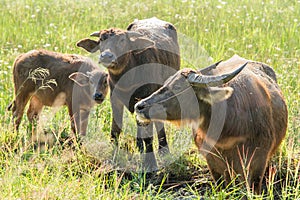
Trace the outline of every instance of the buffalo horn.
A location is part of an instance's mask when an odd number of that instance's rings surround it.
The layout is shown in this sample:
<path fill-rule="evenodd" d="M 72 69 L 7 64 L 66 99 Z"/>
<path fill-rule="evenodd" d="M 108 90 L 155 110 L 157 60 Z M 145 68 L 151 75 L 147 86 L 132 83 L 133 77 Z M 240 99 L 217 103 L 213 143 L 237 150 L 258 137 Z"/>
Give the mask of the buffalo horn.
<path fill-rule="evenodd" d="M 223 84 L 229 81 L 237 75 L 248 63 L 247 61 L 246 63 L 241 66 L 232 72 L 227 74 L 212 76 L 203 75 L 194 73 L 189 74 L 187 78 L 187 79 L 191 85 L 200 87 L 205 86 L 218 86 Z"/>
<path fill-rule="evenodd" d="M 100 37 L 100 32 L 99 31 L 95 31 L 97 32 L 93 32 L 93 33 L 89 35 L 95 37 Z"/>

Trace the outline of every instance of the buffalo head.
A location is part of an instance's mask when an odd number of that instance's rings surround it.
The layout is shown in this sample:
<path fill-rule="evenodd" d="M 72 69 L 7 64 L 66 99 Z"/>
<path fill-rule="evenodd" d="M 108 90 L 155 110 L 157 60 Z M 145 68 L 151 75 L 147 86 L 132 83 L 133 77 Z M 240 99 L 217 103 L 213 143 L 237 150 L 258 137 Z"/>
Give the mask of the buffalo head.
<path fill-rule="evenodd" d="M 81 47 L 88 51 L 92 53 L 100 49 L 99 63 L 103 64 L 109 70 L 113 72 L 119 71 L 128 63 L 129 57 L 130 52 L 137 50 L 142 50 L 155 45 L 154 41 L 151 40 L 145 37 L 140 33 L 133 31 L 127 31 L 113 28 L 111 29 L 103 30 L 96 32 L 92 33 L 91 36 L 100 38 L 98 41 L 87 39 L 80 40 L 77 44 L 78 47 Z"/>
<path fill-rule="evenodd" d="M 108 90 L 108 74 L 99 70 L 92 70 L 94 71 L 84 73 L 80 72 L 75 72 L 70 75 L 69 78 L 75 82 L 78 86 L 83 88 L 87 95 L 97 103 L 100 104 L 103 102 L 107 94 Z"/>
<path fill-rule="evenodd" d="M 207 112 L 207 107 L 212 104 L 218 102 L 228 99 L 233 94 L 233 88 L 229 87 L 218 87 L 234 78 L 247 64 L 246 63 L 232 72 L 227 74 L 211 76 L 202 75 L 202 74 L 191 69 L 182 69 L 168 79 L 161 88 L 148 97 L 138 102 L 135 106 L 136 115 L 138 120 L 145 123 L 151 120 L 166 121 L 175 122 L 176 124 L 181 123 L 186 120 L 195 120 L 200 117 L 199 112 Z"/>

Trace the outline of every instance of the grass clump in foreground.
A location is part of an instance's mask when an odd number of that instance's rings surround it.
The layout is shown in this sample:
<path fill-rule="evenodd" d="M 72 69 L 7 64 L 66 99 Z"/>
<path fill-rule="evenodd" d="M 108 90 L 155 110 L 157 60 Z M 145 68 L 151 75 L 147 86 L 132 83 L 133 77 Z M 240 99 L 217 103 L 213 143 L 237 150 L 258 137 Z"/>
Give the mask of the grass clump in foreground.
<path fill-rule="evenodd" d="M 93 1 L 89 0 L 79 1 L 44 1 L 2 0 L 0 7 L 1 14 L 0 39 L 0 103 L 1 124 L 0 131 L 0 198 L 5 199 L 156 199 L 192 198 L 215 199 L 239 199 L 245 195 L 250 199 L 300 199 L 300 154 L 300 142 L 299 138 L 300 126 L 300 82 L 299 78 L 300 42 L 299 36 L 300 16 L 300 1 L 270 1 L 266 2 L 254 1 L 154 1 Z M 288 104 L 289 114 L 288 132 L 281 149 L 273 158 L 265 175 L 265 193 L 261 196 L 254 196 L 243 187 L 234 183 L 224 189 L 213 183 L 205 163 L 191 145 L 171 163 L 162 168 L 158 174 L 147 175 L 121 168 L 113 162 L 109 138 L 111 115 L 110 104 L 108 100 L 94 110 L 90 120 L 87 142 L 82 148 L 71 148 L 65 143 L 56 142 L 52 148 L 37 149 L 28 141 L 27 118 L 22 121 L 20 133 L 14 132 L 11 121 L 11 113 L 6 112 L 6 107 L 13 99 L 12 64 L 16 56 L 29 50 L 42 48 L 67 53 L 90 55 L 75 46 L 76 42 L 94 31 L 111 27 L 124 28 L 136 18 L 147 18 L 153 16 L 169 21 L 174 24 L 180 34 L 183 67 L 203 68 L 211 62 L 229 58 L 236 53 L 243 57 L 264 62 L 275 68 L 278 77 L 278 81 Z M 59 139 L 70 133 L 67 111 L 63 108 L 44 126 Z M 126 126 L 123 132 L 121 142 L 131 149 L 135 150 L 135 129 L 134 120 L 131 115 L 126 115 Z M 172 153 L 180 147 L 179 143 L 183 140 L 173 127 L 168 127 L 168 141 L 173 147 Z M 187 138 L 188 144 L 192 144 L 191 138 Z M 49 110 L 45 109 L 45 115 L 49 114 Z M 96 60 L 97 56 L 91 55 Z"/>

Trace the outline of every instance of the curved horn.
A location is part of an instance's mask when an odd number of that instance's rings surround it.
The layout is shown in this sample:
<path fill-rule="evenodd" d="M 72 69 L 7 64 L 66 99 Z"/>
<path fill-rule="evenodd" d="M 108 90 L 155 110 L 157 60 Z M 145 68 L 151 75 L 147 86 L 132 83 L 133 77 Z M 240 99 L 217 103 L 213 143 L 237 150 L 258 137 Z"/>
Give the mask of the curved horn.
<path fill-rule="evenodd" d="M 209 76 L 193 73 L 188 75 L 187 79 L 188 81 L 191 85 L 200 87 L 207 86 L 218 86 L 229 81 L 233 78 L 239 73 L 243 70 L 243 68 L 249 63 L 247 62 L 241 66 L 237 69 L 230 73 L 221 75 L 213 76 Z"/>
<path fill-rule="evenodd" d="M 89 35 L 95 37 L 100 37 L 100 31 L 95 31 L 97 32 L 93 32 L 92 34 Z"/>
<path fill-rule="evenodd" d="M 202 74 L 207 75 L 211 70 L 216 68 L 223 60 L 221 60 L 203 69 L 197 70 L 197 72 L 200 72 Z"/>

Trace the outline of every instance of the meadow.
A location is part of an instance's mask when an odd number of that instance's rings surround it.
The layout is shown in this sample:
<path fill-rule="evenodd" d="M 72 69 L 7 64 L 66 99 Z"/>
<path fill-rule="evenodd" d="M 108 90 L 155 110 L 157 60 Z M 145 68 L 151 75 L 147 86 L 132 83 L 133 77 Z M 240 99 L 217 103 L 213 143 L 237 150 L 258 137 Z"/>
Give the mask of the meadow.
<path fill-rule="evenodd" d="M 300 199 L 300 50 L 300 0 L 279 1 L 239 0 L 226 1 L 218 0 L 184 0 L 180 1 L 172 0 L 145 0 L 141 1 L 111 0 L 93 1 L 89 0 L 0 0 L 0 156 L 0 199 L 241 199 L 244 195 L 251 199 Z M 112 148 L 109 140 L 111 113 L 110 103 L 108 99 L 101 105 L 94 109 L 90 118 L 89 131 L 83 146 L 68 147 L 67 142 L 59 140 L 71 132 L 66 108 L 54 113 L 46 107 L 44 114 L 45 127 L 56 138 L 51 148 L 46 145 L 42 150 L 29 142 L 30 133 L 25 115 L 19 132 L 14 132 L 11 120 L 12 114 L 5 109 L 13 98 L 12 66 L 15 58 L 20 54 L 33 49 L 46 49 L 66 53 L 74 53 L 88 56 L 97 61 L 97 54 L 90 54 L 76 46 L 76 42 L 95 31 L 112 27 L 124 28 L 135 19 L 142 19 L 155 16 L 175 25 L 180 36 L 182 59 L 182 67 L 202 68 L 216 61 L 225 60 L 236 54 L 248 59 L 260 61 L 272 66 L 277 74 L 278 82 L 288 105 L 289 117 L 287 135 L 282 144 L 280 149 L 272 159 L 265 175 L 264 193 L 260 195 L 253 195 L 248 188 L 232 183 L 227 189 L 214 184 L 209 173 L 204 159 L 199 155 L 192 141 L 190 130 L 180 130 L 168 125 L 168 140 L 174 153 L 177 147 L 181 150 L 170 163 L 166 164 L 154 175 L 148 176 L 138 171 L 124 169 L 121 157 L 116 164 L 111 157 Z M 127 112 L 125 117 L 127 125 L 124 129 L 121 140 L 126 147 L 135 151 L 135 132 L 134 117 Z M 184 138 L 180 136 L 184 132 Z"/>

